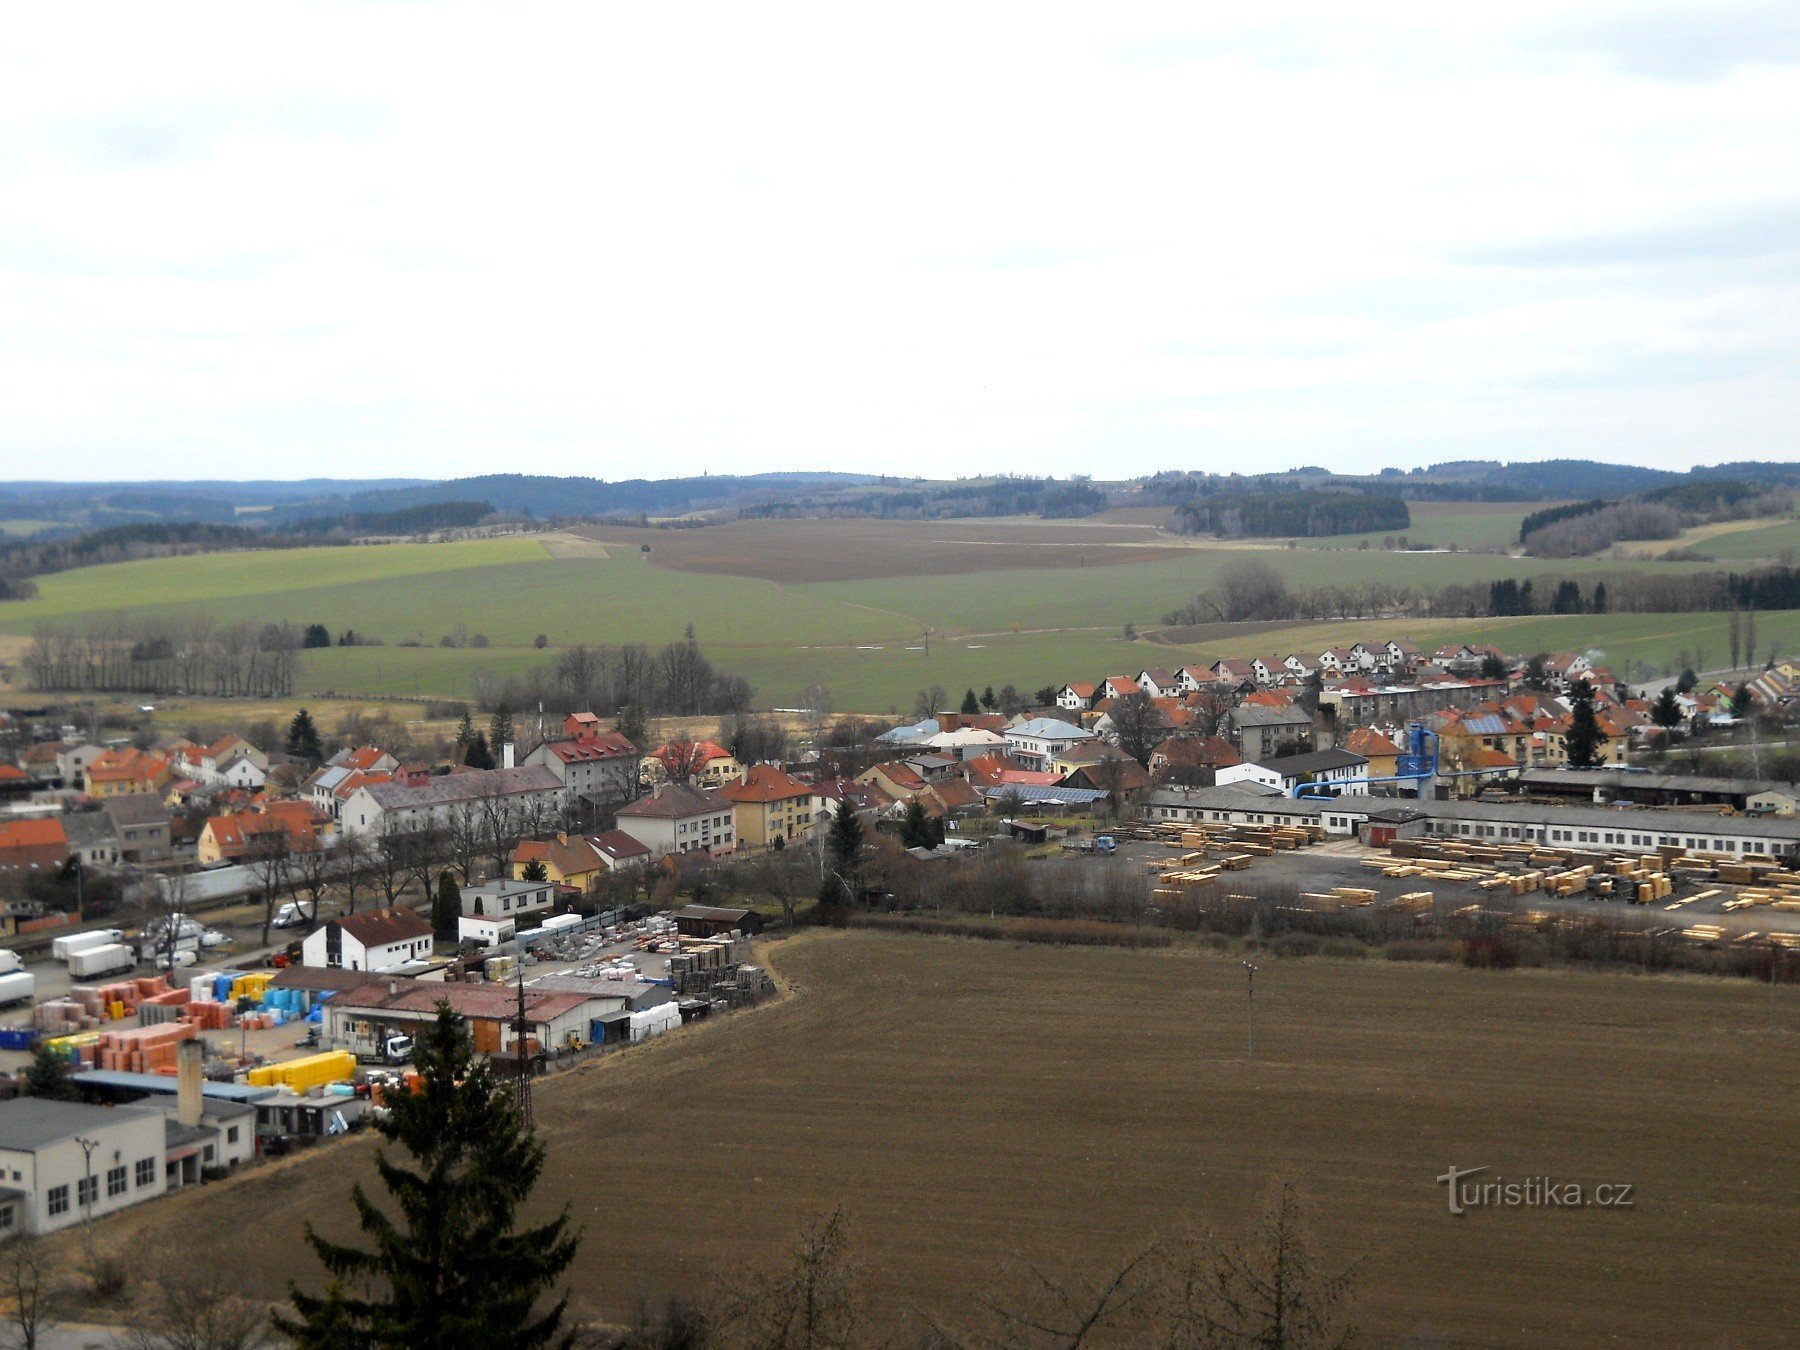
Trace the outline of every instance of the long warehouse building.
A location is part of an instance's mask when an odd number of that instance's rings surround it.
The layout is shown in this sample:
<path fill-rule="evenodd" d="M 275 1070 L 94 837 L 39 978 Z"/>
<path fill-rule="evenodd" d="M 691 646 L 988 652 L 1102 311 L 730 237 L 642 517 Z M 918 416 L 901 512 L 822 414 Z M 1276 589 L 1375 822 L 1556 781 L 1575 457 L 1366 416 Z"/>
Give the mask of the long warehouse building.
<path fill-rule="evenodd" d="M 1506 802 L 1421 800 L 1402 797 L 1344 796 L 1326 800 L 1293 799 L 1245 784 L 1227 787 L 1158 790 L 1145 801 L 1150 820 L 1260 824 L 1317 823 L 1332 835 L 1355 835 L 1371 817 L 1412 825 L 1401 832 L 1456 838 L 1640 849 L 1670 846 L 1756 858 L 1791 858 L 1800 852 L 1800 817 L 1726 815 L 1710 812 Z"/>

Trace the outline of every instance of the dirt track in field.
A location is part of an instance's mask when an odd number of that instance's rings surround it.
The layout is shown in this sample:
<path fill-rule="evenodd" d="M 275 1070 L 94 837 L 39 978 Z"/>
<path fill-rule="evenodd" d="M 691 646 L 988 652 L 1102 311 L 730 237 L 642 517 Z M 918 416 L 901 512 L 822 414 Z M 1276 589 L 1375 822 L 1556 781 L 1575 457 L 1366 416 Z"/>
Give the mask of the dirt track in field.
<path fill-rule="evenodd" d="M 1769 1034 L 1763 989 L 1716 981 L 1530 972 L 1496 973 L 1388 962 L 1265 960 L 1258 978 L 1259 1063 L 1244 1064 L 1244 975 L 1236 960 L 1206 955 L 1060 949 L 871 934 L 810 934 L 774 952 L 795 996 L 722 1025 L 694 1028 L 538 1086 L 536 1112 L 552 1151 L 542 1197 L 567 1202 L 587 1233 L 573 1276 L 576 1304 L 621 1315 L 637 1291 L 697 1293 L 782 1249 L 805 1218 L 841 1201 L 855 1220 L 881 1327 L 917 1330 L 909 1312 L 986 1288 L 1009 1250 L 1088 1272 L 1187 1219 L 1232 1229 L 1275 1172 L 1296 1176 L 1316 1201 L 1320 1243 L 1338 1261 L 1356 1260 L 1359 1320 L 1376 1345 L 1428 1329 L 1456 1344 L 1781 1344 L 1800 1312 L 1790 1268 L 1800 1182 L 1790 1164 L 1796 1101 L 1793 1037 Z M 369 1144 L 358 1141 L 299 1165 L 148 1205 L 103 1226 L 103 1235 L 231 1264 L 248 1286 L 275 1296 L 288 1274 L 309 1270 L 298 1234 L 309 1215 L 331 1236 L 349 1232 L 348 1182 L 368 1175 Z M 1637 1187 L 1630 1210 L 1494 1210 L 1452 1218 L 1437 1176 L 1450 1166 Z"/>

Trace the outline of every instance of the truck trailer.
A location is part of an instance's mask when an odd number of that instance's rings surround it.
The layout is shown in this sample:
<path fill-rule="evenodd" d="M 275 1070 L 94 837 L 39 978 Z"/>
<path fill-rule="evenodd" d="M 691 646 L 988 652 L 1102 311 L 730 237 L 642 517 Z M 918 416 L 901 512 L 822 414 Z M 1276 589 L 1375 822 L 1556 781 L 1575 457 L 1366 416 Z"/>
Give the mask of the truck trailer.
<path fill-rule="evenodd" d="M 35 998 L 35 975 L 29 972 L 16 971 L 0 975 L 0 1006 L 20 1002 L 32 1002 Z"/>
<path fill-rule="evenodd" d="M 78 980 L 92 980 L 115 974 L 128 973 L 136 968 L 138 956 L 131 947 L 120 943 L 111 944 L 75 951 L 69 958 L 69 971 L 72 978 Z"/>
<path fill-rule="evenodd" d="M 58 937 L 53 940 L 51 949 L 53 957 L 58 960 L 68 961 L 74 953 L 120 942 L 124 935 L 121 929 L 108 929 L 85 932 Z"/>

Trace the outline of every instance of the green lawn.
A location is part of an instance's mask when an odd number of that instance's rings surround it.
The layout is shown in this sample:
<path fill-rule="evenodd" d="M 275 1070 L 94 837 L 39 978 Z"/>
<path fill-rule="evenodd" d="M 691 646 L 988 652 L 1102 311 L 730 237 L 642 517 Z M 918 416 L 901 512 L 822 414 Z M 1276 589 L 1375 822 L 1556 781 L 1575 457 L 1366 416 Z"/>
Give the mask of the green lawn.
<path fill-rule="evenodd" d="M 1412 543 L 1443 547 L 1456 546 L 1465 550 L 1508 548 L 1517 543 L 1518 529 L 1524 515 L 1553 504 L 1542 502 L 1514 503 L 1432 502 L 1408 502 L 1412 523 L 1407 530 L 1332 537 L 1301 541 L 1303 547 L 1325 549 L 1356 548 L 1363 540 L 1378 548 L 1384 539 L 1402 535 Z"/>
<path fill-rule="evenodd" d="M 1756 560 L 1777 560 L 1786 551 L 1800 553 L 1800 519 L 1792 517 L 1758 527 L 1724 532 L 1697 542 L 1693 546 L 1697 551 L 1723 561 Z"/>
<path fill-rule="evenodd" d="M 0 519 L 0 535 L 24 538 L 43 530 L 54 527 L 58 522 L 42 520 L 14 518 L 16 519 Z"/>

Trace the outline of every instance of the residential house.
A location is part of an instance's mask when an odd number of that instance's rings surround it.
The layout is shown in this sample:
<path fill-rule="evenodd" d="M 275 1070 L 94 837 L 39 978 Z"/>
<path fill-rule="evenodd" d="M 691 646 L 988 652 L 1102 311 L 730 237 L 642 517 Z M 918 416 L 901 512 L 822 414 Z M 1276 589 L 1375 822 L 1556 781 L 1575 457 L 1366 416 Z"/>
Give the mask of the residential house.
<path fill-rule="evenodd" d="M 0 800 L 28 797 L 33 789 L 32 780 L 23 768 L 10 764 L 0 763 Z"/>
<path fill-rule="evenodd" d="M 71 844 L 62 819 L 54 817 L 0 821 L 0 882 L 21 882 L 30 878 L 60 874 L 71 855 Z"/>
<path fill-rule="evenodd" d="M 1182 691 L 1179 678 L 1175 673 L 1165 668 L 1146 668 L 1139 673 L 1136 681 L 1140 689 L 1152 698 L 1171 698 L 1179 696 Z"/>
<path fill-rule="evenodd" d="M 1148 771 L 1131 758 L 1121 756 L 1080 765 L 1062 778 L 1061 786 L 1079 789 L 1095 789 L 1106 793 L 1118 804 L 1139 798 L 1153 786 L 1153 781 Z"/>
<path fill-rule="evenodd" d="M 653 860 L 653 854 L 649 848 L 622 830 L 615 829 L 587 837 L 609 869 L 613 873 L 644 866 Z"/>
<path fill-rule="evenodd" d="M 319 846 L 319 824 L 310 805 L 296 801 L 268 803 L 262 811 L 241 811 L 209 818 L 201 830 L 197 846 L 197 859 L 203 865 L 244 862 L 286 854 L 306 852 Z"/>
<path fill-rule="evenodd" d="M 761 764 L 748 768 L 740 781 L 726 784 L 716 794 L 733 805 L 738 847 L 756 849 L 786 846 L 809 835 L 812 828 L 811 785 L 797 780 L 775 765 Z M 984 731 L 969 734 L 988 736 Z"/>
<path fill-rule="evenodd" d="M 93 760 L 87 768 L 87 793 L 101 799 L 118 796 L 157 792 L 170 781 L 170 763 L 161 757 L 128 746 L 114 750 L 107 750 Z"/>
<path fill-rule="evenodd" d="M 1048 771 L 1055 757 L 1069 746 L 1095 738 L 1093 732 L 1053 718 L 1042 717 L 1032 719 L 1010 728 L 1006 733 L 1009 754 L 1027 770 Z M 1109 692 L 1106 697 L 1121 696 Z M 1112 685 L 1115 681 L 1108 680 L 1105 685 Z"/>
<path fill-rule="evenodd" d="M 46 785 L 79 791 L 86 791 L 86 773 L 89 766 L 105 752 L 100 746 L 85 742 L 59 745 L 55 758 L 56 767 L 53 782 Z"/>
<path fill-rule="evenodd" d="M 343 806 L 342 819 L 347 832 L 366 835 L 388 830 L 444 829 L 467 811 L 494 812 L 529 834 L 561 816 L 566 796 L 562 782 L 543 765 L 526 765 L 509 769 L 475 770 L 430 777 L 418 782 L 389 781 L 360 787 Z"/>
<path fill-rule="evenodd" d="M 811 813 L 820 830 L 828 827 L 830 818 L 843 809 L 853 810 L 866 825 L 883 814 L 894 804 L 894 798 L 878 785 L 860 783 L 850 779 L 838 778 L 817 783 L 813 786 L 810 807 Z"/>
<path fill-rule="evenodd" d="M 527 871 L 535 864 L 542 868 L 543 879 L 551 884 L 584 892 L 591 889 L 612 870 L 607 859 L 602 855 L 593 837 L 560 832 L 547 838 L 522 840 L 515 848 L 510 859 L 513 878 L 525 881 Z"/>
<path fill-rule="evenodd" d="M 1089 709 L 1095 700 L 1096 688 L 1095 684 L 1084 682 L 1071 682 L 1063 686 L 1058 692 L 1054 701 L 1058 708 L 1065 711 L 1078 714 Z"/>
<path fill-rule="evenodd" d="M 554 912 L 557 904 L 556 885 L 549 880 L 495 879 L 483 883 L 463 886 L 460 891 L 461 913 L 466 916 L 512 918 L 516 920 L 533 916 L 544 916 Z"/>
<path fill-rule="evenodd" d="M 171 814 L 158 794 L 145 793 L 116 796 L 107 800 L 101 809 L 110 821 L 117 838 L 120 860 L 129 864 L 153 864 L 169 860 L 172 856 Z"/>
<path fill-rule="evenodd" d="M 369 745 L 342 748 L 326 761 L 327 766 L 346 769 L 356 772 L 371 774 L 394 774 L 401 766 L 396 756 L 380 747 Z"/>
<path fill-rule="evenodd" d="M 1340 738 L 1340 747 L 1353 754 L 1362 756 L 1366 762 L 1368 776 L 1372 778 L 1391 777 L 1397 773 L 1401 747 L 1392 739 L 1374 727 L 1356 727 Z"/>
<path fill-rule="evenodd" d="M 267 780 L 270 765 L 267 755 L 234 733 L 229 733 L 207 746 L 186 752 L 179 766 L 179 773 L 213 787 L 234 787 L 254 790 L 263 787 Z"/>
<path fill-rule="evenodd" d="M 331 919 L 302 940 L 302 961 L 306 966 L 378 972 L 430 957 L 433 950 L 433 931 L 430 924 L 411 908 L 391 907 Z"/>
<path fill-rule="evenodd" d="M 705 789 L 715 789 L 742 775 L 743 767 L 729 751 L 709 740 L 672 741 L 658 747 L 640 761 L 641 781 L 647 785 L 669 782 L 686 783 Z"/>
<path fill-rule="evenodd" d="M 1093 703 L 1124 697 L 1132 693 L 1143 692 L 1138 682 L 1128 677 L 1109 677 L 1100 682 L 1095 691 Z"/>
<path fill-rule="evenodd" d="M 612 805 L 633 799 L 639 793 L 641 750 L 618 731 L 585 731 L 576 736 L 539 745 L 525 759 L 525 765 L 541 765 L 555 775 L 575 798 L 599 805 Z M 564 725 L 575 722 L 575 714 Z"/>
<path fill-rule="evenodd" d="M 119 840 L 111 820 L 101 811 L 66 812 L 62 818 L 64 829 L 69 841 L 69 860 L 83 868 L 110 867 L 119 862 Z"/>
<path fill-rule="evenodd" d="M 1163 741 L 1154 748 L 1149 758 L 1148 769 L 1155 778 L 1167 778 L 1179 770 L 1200 770 L 1213 772 L 1242 762 L 1242 757 L 1225 737 L 1215 735 L 1206 737 L 1194 736 L 1174 737 Z"/>
<path fill-rule="evenodd" d="M 733 804 L 705 788 L 678 782 L 665 782 L 650 794 L 618 809 L 616 827 L 659 856 L 697 852 L 718 853 L 734 851 L 736 846 Z"/>
<path fill-rule="evenodd" d="M 917 798 L 928 814 L 936 818 L 947 818 L 981 811 L 984 807 L 984 800 L 976 788 L 962 778 L 952 778 L 927 785 Z"/>
<path fill-rule="evenodd" d="M 875 787 L 891 802 L 905 802 L 918 795 L 928 785 L 925 778 L 906 761 L 896 760 L 876 764 L 857 776 L 856 784 Z"/>

